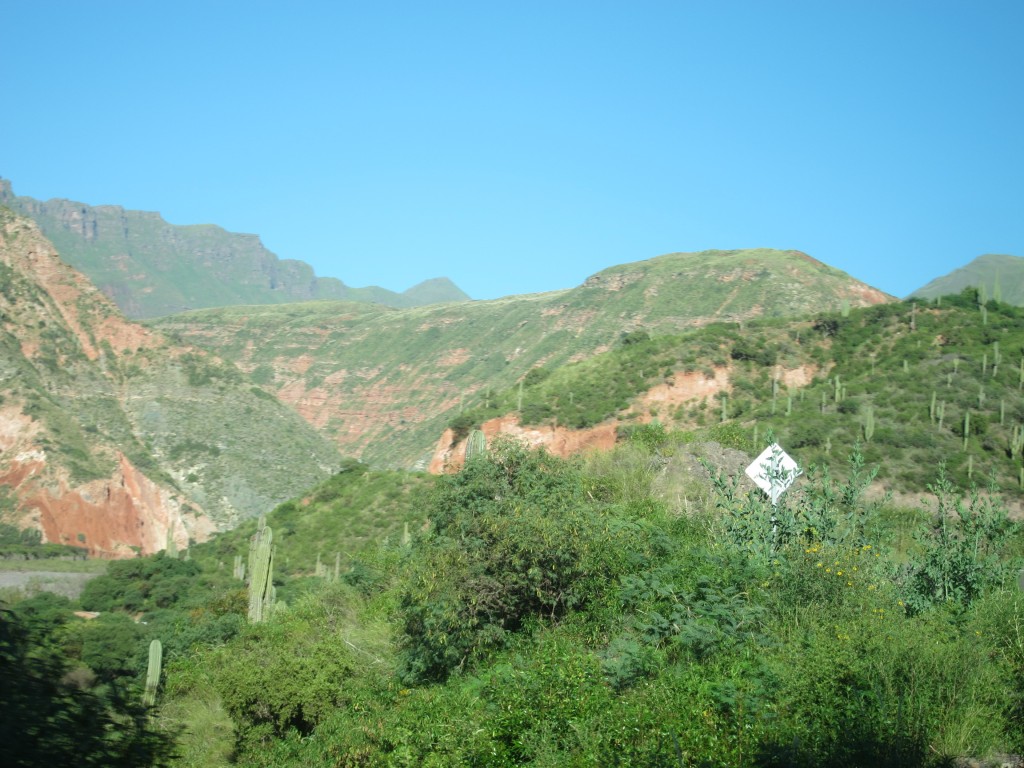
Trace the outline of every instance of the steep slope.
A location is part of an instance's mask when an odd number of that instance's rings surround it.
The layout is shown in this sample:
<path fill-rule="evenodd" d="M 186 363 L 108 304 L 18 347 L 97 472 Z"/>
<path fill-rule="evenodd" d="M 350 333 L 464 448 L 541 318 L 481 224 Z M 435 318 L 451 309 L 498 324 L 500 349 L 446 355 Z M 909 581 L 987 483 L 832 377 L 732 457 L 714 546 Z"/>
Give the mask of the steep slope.
<path fill-rule="evenodd" d="M 337 451 L 292 412 L 243 379 L 239 372 L 200 351 L 170 345 L 162 335 L 128 321 L 92 284 L 61 261 L 34 223 L 0 207 L 0 486 L 0 518 L 41 529 L 46 540 L 87 547 L 95 554 L 114 556 L 159 550 L 173 540 L 179 547 L 267 509 L 327 476 L 341 462 Z"/>
<path fill-rule="evenodd" d="M 467 296 L 446 278 L 427 281 L 400 294 L 379 287 L 351 288 L 336 278 L 316 277 L 311 266 L 299 260 L 282 260 L 265 248 L 256 235 L 231 233 L 213 225 L 175 226 L 164 221 L 158 213 L 126 210 L 118 206 L 96 206 L 60 199 L 43 202 L 14 195 L 9 181 L 0 178 L 0 203 L 36 221 L 45 235 L 52 241 L 64 260 L 83 273 L 133 319 L 155 317 L 190 309 L 245 304 L 275 304 L 316 299 L 341 299 L 404 307 L 427 303 L 466 300 Z"/>
<path fill-rule="evenodd" d="M 1018 306 L 1024 306 L 1024 258 L 1018 256 L 987 254 L 978 257 L 968 264 L 946 275 L 937 278 L 913 292 L 910 297 L 933 298 L 944 295 L 957 294 L 966 288 L 977 288 L 985 292 L 985 298 L 992 298 Z"/>
<path fill-rule="evenodd" d="M 796 251 L 757 250 L 674 254 L 604 270 L 575 289 L 485 301 L 397 310 L 346 303 L 321 303 L 273 307 L 240 307 L 189 313 L 159 320 L 154 326 L 184 342 L 204 346 L 236 364 L 336 442 L 344 453 L 386 466 L 426 466 L 449 415 L 487 398 L 490 392 L 513 385 L 532 367 L 578 361 L 610 347 L 625 333 L 645 329 L 651 332 L 675 332 L 719 321 L 742 322 L 755 317 L 790 316 L 807 312 L 891 301 L 890 297 Z"/>

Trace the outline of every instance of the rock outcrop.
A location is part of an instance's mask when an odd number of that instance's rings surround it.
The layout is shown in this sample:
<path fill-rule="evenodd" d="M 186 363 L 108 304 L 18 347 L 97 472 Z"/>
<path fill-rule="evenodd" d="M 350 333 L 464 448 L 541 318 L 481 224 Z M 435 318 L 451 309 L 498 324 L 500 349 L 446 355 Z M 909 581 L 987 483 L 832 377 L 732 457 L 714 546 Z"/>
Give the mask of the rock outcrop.
<path fill-rule="evenodd" d="M 65 264 L 34 223 L 0 207 L 0 521 L 38 528 L 46 541 L 87 548 L 94 556 L 119 557 L 155 552 L 172 543 L 180 549 L 244 518 L 264 512 L 328 476 L 341 461 L 337 451 L 291 410 L 245 381 L 234 368 L 199 350 L 170 343 L 163 335 L 127 320 L 107 298 L 81 274 Z"/>

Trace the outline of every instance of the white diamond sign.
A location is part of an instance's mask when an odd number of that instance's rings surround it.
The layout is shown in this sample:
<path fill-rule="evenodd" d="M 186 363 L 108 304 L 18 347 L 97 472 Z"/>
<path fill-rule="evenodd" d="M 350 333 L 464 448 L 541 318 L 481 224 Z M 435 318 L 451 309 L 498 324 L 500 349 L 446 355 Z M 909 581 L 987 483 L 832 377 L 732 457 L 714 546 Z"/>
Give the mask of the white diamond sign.
<path fill-rule="evenodd" d="M 802 473 L 797 464 L 777 443 L 773 443 L 760 454 L 746 469 L 746 473 L 769 497 L 773 506 L 777 505 L 780 497 L 792 484 L 798 476 Z"/>

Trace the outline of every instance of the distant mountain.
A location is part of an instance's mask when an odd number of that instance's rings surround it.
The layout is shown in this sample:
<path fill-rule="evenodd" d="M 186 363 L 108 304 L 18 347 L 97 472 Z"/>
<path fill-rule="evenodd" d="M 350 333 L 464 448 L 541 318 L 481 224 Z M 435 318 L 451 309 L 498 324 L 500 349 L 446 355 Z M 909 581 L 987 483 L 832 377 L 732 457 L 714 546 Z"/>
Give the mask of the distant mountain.
<path fill-rule="evenodd" d="M 175 226 L 164 221 L 158 213 L 126 210 L 118 206 L 95 206 L 59 199 L 42 202 L 29 197 L 15 196 L 9 180 L 0 179 L 0 203 L 34 220 L 67 263 L 81 271 L 132 319 L 150 318 L 198 308 L 252 304 L 277 304 L 318 299 L 350 300 L 399 307 L 418 306 L 427 303 L 462 301 L 470 298 L 446 278 L 431 279 L 399 294 L 379 287 L 352 288 L 335 278 L 316 276 L 311 266 L 301 260 L 282 260 L 263 246 L 257 235 L 232 233 L 214 225 Z"/>
<path fill-rule="evenodd" d="M 295 413 L 245 379 L 237 369 L 196 348 L 171 344 L 162 334 L 129 321 L 85 277 L 62 262 L 35 223 L 0 206 L 0 522 L 40 528 L 48 541 L 84 547 L 103 557 L 155 552 L 173 541 L 179 548 L 269 509 L 334 473 L 342 462 L 338 451 Z"/>
<path fill-rule="evenodd" d="M 933 280 L 912 293 L 911 297 L 933 298 L 944 295 L 957 294 L 969 287 L 984 289 L 988 299 L 996 299 L 1018 306 L 1024 306 L 1024 258 L 1016 256 L 990 254 L 980 256 L 965 266 Z"/>
<path fill-rule="evenodd" d="M 242 307 L 205 310 L 159 319 L 153 325 L 181 342 L 205 347 L 238 366 L 336 442 L 343 453 L 389 467 L 427 466 L 436 442 L 450 416 L 487 399 L 498 389 L 511 387 L 536 365 L 549 367 L 587 358 L 616 344 L 626 332 L 668 333 L 697 328 L 715 322 L 740 323 L 759 317 L 791 317 L 896 300 L 800 252 L 758 249 L 672 254 L 604 270 L 573 289 L 498 299 L 397 310 L 363 304 L 323 302 L 274 307 Z"/>

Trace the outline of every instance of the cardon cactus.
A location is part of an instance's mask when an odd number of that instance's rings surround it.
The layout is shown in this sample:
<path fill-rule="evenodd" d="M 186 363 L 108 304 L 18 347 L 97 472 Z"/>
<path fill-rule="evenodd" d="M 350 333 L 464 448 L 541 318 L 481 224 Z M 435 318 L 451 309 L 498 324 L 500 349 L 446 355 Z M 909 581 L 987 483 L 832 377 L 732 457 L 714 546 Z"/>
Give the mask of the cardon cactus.
<path fill-rule="evenodd" d="M 466 460 L 468 461 L 472 459 L 484 456 L 486 452 L 486 438 L 483 432 L 478 429 L 473 429 L 470 433 L 467 439 L 466 450 Z"/>
<path fill-rule="evenodd" d="M 151 641 L 149 652 L 149 661 L 143 701 L 145 706 L 150 707 L 155 706 L 157 691 L 160 679 L 162 663 L 162 643 L 158 638 Z"/>
<path fill-rule="evenodd" d="M 272 530 L 268 527 L 261 527 L 251 541 L 249 565 L 250 578 L 249 589 L 249 606 L 248 617 L 251 622 L 256 623 L 264 621 L 273 605 L 274 592 L 272 582 L 273 548 Z"/>

